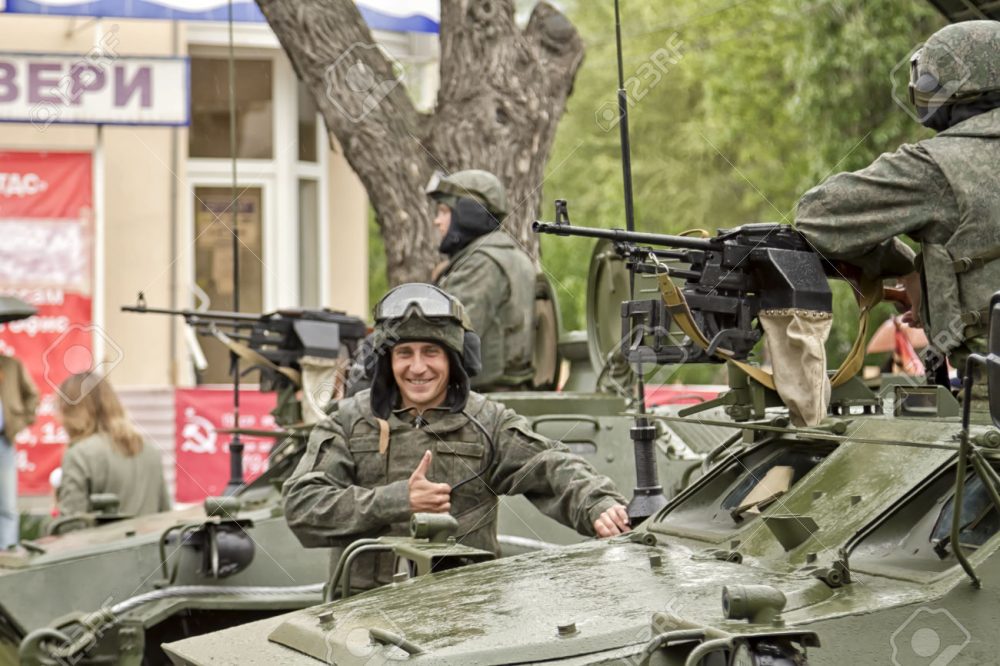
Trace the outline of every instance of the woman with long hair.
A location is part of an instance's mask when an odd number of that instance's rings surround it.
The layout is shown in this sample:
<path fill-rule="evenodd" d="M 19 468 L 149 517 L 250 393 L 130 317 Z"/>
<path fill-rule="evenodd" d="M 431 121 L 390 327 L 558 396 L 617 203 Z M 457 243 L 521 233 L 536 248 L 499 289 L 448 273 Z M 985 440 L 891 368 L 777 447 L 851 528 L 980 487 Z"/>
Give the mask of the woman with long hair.
<path fill-rule="evenodd" d="M 113 493 L 119 498 L 119 513 L 127 515 L 139 515 L 168 510 L 171 506 L 160 455 L 155 445 L 145 440 L 128 418 L 117 396 L 106 379 L 97 380 L 90 372 L 74 375 L 65 380 L 58 391 L 60 417 L 71 442 L 62 459 L 62 479 L 57 491 L 58 508 L 62 516 L 90 512 L 90 495 L 100 493 Z"/>

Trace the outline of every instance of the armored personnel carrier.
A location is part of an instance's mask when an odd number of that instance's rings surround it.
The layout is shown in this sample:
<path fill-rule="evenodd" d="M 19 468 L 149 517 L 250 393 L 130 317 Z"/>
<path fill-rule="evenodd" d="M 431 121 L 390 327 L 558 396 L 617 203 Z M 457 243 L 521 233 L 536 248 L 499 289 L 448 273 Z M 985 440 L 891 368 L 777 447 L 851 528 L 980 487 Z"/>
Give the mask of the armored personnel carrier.
<path fill-rule="evenodd" d="M 260 316 L 236 313 L 156 310 L 141 303 L 133 311 L 183 316 L 196 331 L 223 339 L 246 367 L 260 372 L 260 389 L 278 393 L 277 421 L 281 427 L 267 472 L 226 498 L 209 498 L 203 506 L 135 518 L 115 514 L 113 498 L 92 497 L 92 513 L 55 522 L 49 534 L 0 554 L 0 664 L 151 664 L 167 662 L 159 644 L 320 603 L 329 565 L 326 549 L 304 549 L 285 526 L 279 489 L 304 451 L 310 425 L 321 417 L 325 403 L 340 396 L 348 360 L 368 330 L 361 319 L 327 311 L 284 311 Z M 630 418 L 625 416 L 628 366 L 606 369 L 607 356 L 572 341 L 562 345 L 563 357 L 575 365 L 575 390 L 508 393 L 502 399 L 528 417 L 536 431 L 565 442 L 626 489 L 635 482 L 628 441 Z M 502 553 L 517 554 L 582 541 L 581 536 L 541 514 L 522 497 L 504 497 L 500 512 Z M 670 493 L 700 471 L 702 460 L 718 438 L 719 429 L 695 423 L 675 428 L 665 423 L 657 432 L 657 465 Z M 542 329 L 554 356 L 559 324 L 553 299 Z M 562 362 L 550 359 L 544 366 L 556 374 Z M 599 271 L 602 280 L 622 278 L 612 265 L 612 275 Z"/>
<path fill-rule="evenodd" d="M 395 582 L 387 587 L 163 647 L 178 666 L 257 663 L 308 664 L 377 664 L 398 661 L 417 664 L 652 664 L 695 666 L 834 664 L 978 664 L 996 661 L 994 627 L 999 599 L 990 578 L 1000 572 L 1000 456 L 1000 293 L 991 301 L 991 355 L 974 359 L 988 367 L 992 405 L 973 399 L 972 379 L 966 380 L 963 408 L 947 388 L 920 384 L 891 385 L 876 394 L 851 375 L 836 383 L 827 415 L 816 425 L 794 427 L 759 367 L 746 366 L 760 332 L 753 323 L 763 301 L 820 311 L 830 303 L 823 262 L 790 230 L 750 225 L 722 232 L 708 242 L 616 232 L 620 251 L 635 258 L 635 266 L 662 262 L 650 246 L 688 247 L 680 286 L 670 272 L 660 272 L 661 299 L 626 304 L 622 316 L 646 323 L 643 335 L 622 339 L 635 358 L 728 363 L 732 389 L 718 400 L 728 415 L 706 417 L 703 405 L 674 416 L 644 415 L 669 422 L 692 420 L 726 429 L 705 473 L 630 534 L 495 561 L 448 538 L 448 521 L 437 516 L 414 515 L 412 537 L 367 541 L 359 547 L 394 551 L 400 564 Z M 735 274 L 732 288 L 720 292 L 750 309 L 744 312 L 700 290 L 730 269 Z M 349 588 L 350 550 L 329 584 L 330 595 Z M 674 326 L 689 327 L 696 327 L 676 345 L 667 334 Z M 579 231 L 567 225 L 554 233 Z"/>

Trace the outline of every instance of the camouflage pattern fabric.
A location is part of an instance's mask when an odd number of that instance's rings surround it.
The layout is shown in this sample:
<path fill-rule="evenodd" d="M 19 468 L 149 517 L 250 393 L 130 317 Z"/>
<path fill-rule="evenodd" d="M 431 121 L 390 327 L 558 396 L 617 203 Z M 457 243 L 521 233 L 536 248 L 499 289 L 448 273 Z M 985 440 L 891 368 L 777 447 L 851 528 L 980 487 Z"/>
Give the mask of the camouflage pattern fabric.
<path fill-rule="evenodd" d="M 434 453 L 428 480 L 456 484 L 480 472 L 490 458 L 487 440 L 465 415 L 441 409 L 427 410 L 419 422 L 407 411 L 398 410 L 389 417 L 390 439 L 385 455 L 379 453 L 379 427 L 369 406 L 369 391 L 339 402 L 334 412 L 313 430 L 306 452 L 292 476 L 284 483 L 285 514 L 291 528 L 305 547 L 331 547 L 331 573 L 345 546 L 359 538 L 407 534 L 410 515 L 408 480 L 426 451 Z M 560 444 L 533 433 L 524 417 L 477 393 L 471 394 L 465 411 L 480 422 L 491 435 L 496 449 L 488 470 L 451 493 L 451 513 L 459 520 L 458 542 L 498 553 L 497 511 L 498 495 L 525 494 L 543 513 L 587 535 L 593 535 L 593 521 L 614 503 L 626 503 L 609 478 L 598 474 L 590 464 Z M 364 554 L 352 570 L 352 588 L 364 589 L 391 582 L 393 555 Z"/>
<path fill-rule="evenodd" d="M 482 371 L 472 379 L 472 388 L 482 392 L 528 385 L 533 375 L 532 362 L 534 334 L 534 305 L 536 270 L 530 258 L 505 231 L 499 230 L 480 237 L 454 256 L 437 281 L 437 285 L 462 302 L 474 330 L 481 338 Z"/>
<path fill-rule="evenodd" d="M 441 177 L 435 186 L 429 189 L 427 194 L 433 198 L 453 208 L 456 200 L 462 197 L 472 198 L 482 204 L 493 217 L 500 221 L 506 216 L 508 207 L 505 189 L 497 177 L 492 173 L 482 170 L 471 169 L 457 172 Z"/>
<path fill-rule="evenodd" d="M 868 167 L 857 172 L 837 174 L 808 192 L 798 202 L 795 226 L 826 258 L 845 260 L 858 266 L 869 276 L 899 276 L 920 268 L 924 279 L 922 318 L 933 346 L 949 357 L 954 367 L 963 368 L 968 352 L 984 350 L 984 312 L 993 291 L 1000 285 L 1000 260 L 969 261 L 1000 246 L 1000 108 L 973 117 L 919 143 L 903 145 L 897 152 L 883 155 Z M 895 236 L 906 234 L 922 245 L 919 258 Z M 966 271 L 955 268 L 962 263 L 972 263 Z"/>
<path fill-rule="evenodd" d="M 960 104 L 982 93 L 1000 90 L 1000 60 L 996 57 L 1000 49 L 1000 24 L 994 20 L 961 21 L 944 27 L 931 36 L 918 52 L 916 66 L 911 71 L 911 83 L 914 95 L 913 101 L 918 108 Z"/>

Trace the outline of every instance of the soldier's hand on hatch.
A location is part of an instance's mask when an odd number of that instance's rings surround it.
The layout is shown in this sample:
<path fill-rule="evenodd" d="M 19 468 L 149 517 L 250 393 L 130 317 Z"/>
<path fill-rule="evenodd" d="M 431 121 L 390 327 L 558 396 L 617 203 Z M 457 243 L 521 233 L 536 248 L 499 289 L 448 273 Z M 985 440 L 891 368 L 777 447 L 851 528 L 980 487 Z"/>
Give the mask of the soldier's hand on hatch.
<path fill-rule="evenodd" d="M 599 538 L 604 538 L 613 536 L 630 531 L 629 522 L 629 518 L 625 507 L 621 505 L 614 505 L 602 513 L 594 522 L 594 526 L 596 534 Z"/>
<path fill-rule="evenodd" d="M 435 483 L 428 480 L 426 475 L 432 460 L 431 452 L 427 451 L 410 477 L 408 482 L 409 492 L 409 500 L 411 512 L 446 513 L 450 511 L 450 498 L 451 486 L 446 483 Z"/>

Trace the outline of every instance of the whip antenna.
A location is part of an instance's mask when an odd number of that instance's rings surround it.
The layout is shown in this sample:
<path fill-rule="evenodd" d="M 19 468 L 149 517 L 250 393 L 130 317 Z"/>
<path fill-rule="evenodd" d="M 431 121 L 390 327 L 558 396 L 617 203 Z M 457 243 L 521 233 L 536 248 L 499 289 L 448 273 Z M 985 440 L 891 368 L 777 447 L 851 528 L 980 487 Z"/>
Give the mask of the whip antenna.
<path fill-rule="evenodd" d="M 627 510 L 632 524 L 637 524 L 655 513 L 667 503 L 658 480 L 655 453 L 656 428 L 644 417 L 637 417 L 630 431 L 630 437 L 633 442 L 636 471 L 636 486 Z M 626 225 L 627 231 L 634 232 L 635 228 L 628 121 L 628 99 L 624 84 L 624 73 L 619 0 L 614 1 L 618 81 L 617 97 L 619 114 L 619 124 Z M 642 364 L 638 363 L 635 369 L 637 384 L 637 398 L 639 413 L 646 413 L 645 392 Z M 635 299 L 635 269 L 630 266 L 630 301 Z M 630 342 L 623 340 L 623 348 Z M 627 349 L 622 349 L 623 354 L 627 356 Z"/>

